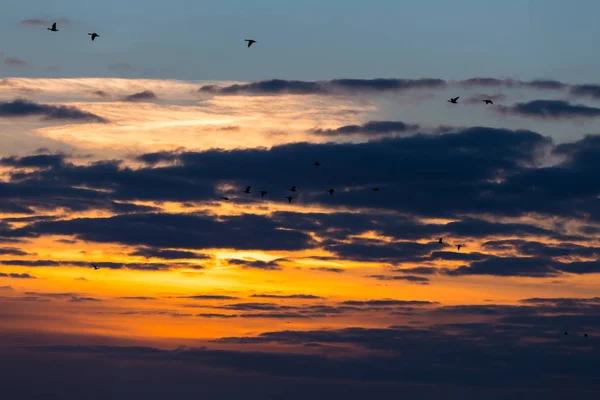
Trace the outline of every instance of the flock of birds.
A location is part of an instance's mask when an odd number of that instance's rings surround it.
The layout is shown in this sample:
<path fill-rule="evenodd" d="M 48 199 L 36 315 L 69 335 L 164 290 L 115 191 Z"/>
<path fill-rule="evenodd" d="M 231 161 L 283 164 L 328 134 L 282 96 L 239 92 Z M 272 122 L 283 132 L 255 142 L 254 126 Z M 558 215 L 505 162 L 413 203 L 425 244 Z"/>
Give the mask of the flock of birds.
<path fill-rule="evenodd" d="M 57 24 L 58 23 L 54 22 L 51 28 L 46 28 L 50 31 L 58 33 Z M 258 41 L 251 39 L 247 39 L 244 41 L 248 43 L 247 47 L 249 48 Z M 458 104 L 459 96 L 447 100 L 447 102 L 454 104 Z M 91 37 L 92 41 L 101 36 L 95 32 L 87 34 Z M 246 194 L 251 194 L 251 190 L 252 186 L 247 186 L 243 193 Z M 483 102 L 487 105 L 493 105 L 493 101 L 489 99 L 484 99 Z M 261 198 L 268 194 L 269 191 L 261 190 L 259 192 Z M 293 185 L 289 190 L 290 192 L 297 193 L 297 186 Z M 287 201 L 291 204 L 295 197 L 291 196 L 286 196 Z M 335 189 L 331 188 L 326 190 L 332 196 L 335 194 Z M 466 247 L 462 244 L 456 244 L 455 246 L 459 252 L 462 247 Z M 92 263 L 94 270 L 99 270 L 100 268 L 96 264 Z M 231 200 L 226 195 L 220 199 L 227 201 Z M 442 237 L 438 239 L 438 244 L 444 244 Z M 321 166 L 320 162 L 316 162 L 312 165 L 316 167 Z M 382 189 L 375 187 L 371 190 L 378 192 Z M 582 335 L 587 338 L 588 334 L 586 333 Z M 569 335 L 566 330 L 563 335 Z"/>

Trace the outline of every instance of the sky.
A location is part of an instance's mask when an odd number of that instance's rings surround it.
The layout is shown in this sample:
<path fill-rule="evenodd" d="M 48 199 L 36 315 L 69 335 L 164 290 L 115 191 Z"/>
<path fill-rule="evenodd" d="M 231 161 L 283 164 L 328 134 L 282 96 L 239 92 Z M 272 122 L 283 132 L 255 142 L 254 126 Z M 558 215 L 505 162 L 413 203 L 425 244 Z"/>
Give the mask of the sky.
<path fill-rule="evenodd" d="M 524 399 L 599 398 L 598 361 L 600 357 L 600 184 L 600 83 L 596 77 L 600 59 L 595 49 L 597 2 L 537 1 L 336 1 L 153 1 L 100 2 L 6 0 L 0 18 L 0 390 L 8 398 L 112 399 L 197 398 L 376 398 L 402 395 L 419 399 L 459 398 Z M 59 32 L 45 30 L 57 20 Z M 243 39 L 258 40 L 249 49 Z M 87 32 L 101 35 L 93 43 Z"/>

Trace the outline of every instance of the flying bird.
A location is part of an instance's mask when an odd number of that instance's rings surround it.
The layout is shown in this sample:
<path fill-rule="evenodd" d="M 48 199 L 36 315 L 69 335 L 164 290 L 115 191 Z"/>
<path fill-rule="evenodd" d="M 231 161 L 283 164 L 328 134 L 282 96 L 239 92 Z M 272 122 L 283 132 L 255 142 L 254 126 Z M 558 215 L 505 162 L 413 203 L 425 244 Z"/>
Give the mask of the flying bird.
<path fill-rule="evenodd" d="M 460 244 L 456 245 L 456 246 L 458 250 L 459 252 L 462 246 L 463 248 L 463 245 Z"/>
<path fill-rule="evenodd" d="M 457 104 L 457 99 L 458 101 L 459 97 L 454 97 L 456 98 L 452 98 L 449 100 L 447 101 L 453 104 Z"/>
<path fill-rule="evenodd" d="M 566 331 L 565 330 L 564 335 L 568 335 L 568 332 Z"/>
<path fill-rule="evenodd" d="M 220 198 L 223 200 L 228 201 L 231 199 L 228 197 L 224 196 Z"/>
<path fill-rule="evenodd" d="M 330 195 L 334 196 L 333 195 L 335 191 L 334 189 L 331 189 L 327 190 L 330 194 Z"/>
<path fill-rule="evenodd" d="M 488 99 L 482 101 L 485 102 L 486 105 L 489 104 L 493 105 L 493 101 L 491 100 L 486 100 Z"/>
<path fill-rule="evenodd" d="M 252 44 L 257 42 L 254 40 L 248 40 L 248 39 L 244 41 L 248 42 L 248 47 L 251 47 Z"/>
<path fill-rule="evenodd" d="M 376 187 L 371 189 L 374 191 L 375 191 L 379 192 L 380 190 L 380 188 Z"/>
<path fill-rule="evenodd" d="M 585 332 L 584 337 L 586 337 L 587 339 L 588 335 L 587 332 L 586 334 Z"/>
<path fill-rule="evenodd" d="M 443 237 L 439 238 L 439 239 L 438 243 L 441 244 L 443 244 Z"/>
<path fill-rule="evenodd" d="M 97 37 L 101 36 L 96 33 L 89 33 L 87 34 L 91 36 L 91 40 L 94 41 L 96 37 Z"/>
<path fill-rule="evenodd" d="M 289 191 L 294 192 L 298 191 L 296 189 L 297 187 L 295 185 L 293 186 L 289 189 Z"/>
<path fill-rule="evenodd" d="M 313 165 L 313 166 L 318 167 L 321 165 L 319 162 L 315 162 Z"/>
<path fill-rule="evenodd" d="M 94 269 L 95 270 L 99 270 L 100 268 L 95 265 L 97 264 L 92 263 L 92 265 Z"/>
<path fill-rule="evenodd" d="M 263 198 L 265 194 L 269 193 L 268 192 L 263 190 L 261 191 L 259 191 L 259 192 L 261 196 L 261 198 Z"/>
<path fill-rule="evenodd" d="M 292 200 L 295 198 L 291 196 L 287 196 L 286 199 L 288 199 L 289 203 L 292 203 Z"/>
<path fill-rule="evenodd" d="M 52 26 L 52 28 L 48 28 L 46 29 L 54 32 L 56 32 L 59 30 L 56 27 L 56 26 L 57 25 L 55 21 Z"/>
<path fill-rule="evenodd" d="M 247 186 L 245 190 L 244 189 L 243 193 L 250 194 L 250 192 L 251 186 Z"/>

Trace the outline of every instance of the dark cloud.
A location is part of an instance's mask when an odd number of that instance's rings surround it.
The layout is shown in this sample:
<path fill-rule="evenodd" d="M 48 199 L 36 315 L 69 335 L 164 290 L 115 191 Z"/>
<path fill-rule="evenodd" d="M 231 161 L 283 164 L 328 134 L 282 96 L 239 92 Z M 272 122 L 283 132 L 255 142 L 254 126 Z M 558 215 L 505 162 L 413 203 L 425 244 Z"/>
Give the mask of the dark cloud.
<path fill-rule="evenodd" d="M 444 89 L 447 85 L 445 81 L 438 79 L 357 79 L 339 79 L 327 81 L 312 82 L 274 79 L 243 84 L 238 84 L 222 87 L 214 85 L 206 85 L 200 88 L 198 92 L 225 95 L 233 95 L 256 94 L 260 95 L 289 94 L 301 95 L 314 94 L 322 95 L 342 93 L 374 93 L 397 92 L 413 89 Z"/>
<path fill-rule="evenodd" d="M 152 301 L 157 299 L 153 297 L 137 296 L 127 296 L 125 297 L 120 297 L 120 299 L 129 300 L 133 300 L 148 301 Z"/>
<path fill-rule="evenodd" d="M 474 87 L 478 86 L 485 87 L 497 87 L 520 88 L 529 88 L 543 90 L 563 90 L 569 87 L 569 85 L 555 80 L 541 80 L 523 81 L 512 79 L 500 79 L 492 78 L 479 77 L 463 80 L 458 82 L 459 85 L 467 87 Z"/>
<path fill-rule="evenodd" d="M 295 307 L 275 304 L 273 303 L 240 303 L 236 304 L 232 304 L 223 306 L 218 308 L 230 310 L 239 311 L 270 311 L 289 310 L 297 308 Z"/>
<path fill-rule="evenodd" d="M 591 107 L 580 104 L 572 104 L 566 101 L 558 100 L 536 100 L 523 103 L 518 103 L 509 107 L 504 106 L 493 108 L 498 111 L 505 114 L 509 114 L 546 119 L 550 119 L 589 118 L 594 118 L 600 116 L 600 108 Z"/>
<path fill-rule="evenodd" d="M 391 272 L 406 274 L 427 275 L 433 275 L 439 273 L 438 268 L 432 267 L 416 267 L 412 268 L 409 268 L 395 269 Z"/>
<path fill-rule="evenodd" d="M 36 277 L 31 275 L 27 273 L 20 273 L 22 274 L 16 273 L 1 273 L 0 271 L 0 277 L 10 278 L 19 279 L 37 279 Z M 1 265 L 1 261 L 0 263 Z"/>
<path fill-rule="evenodd" d="M 77 218 L 65 221 L 37 222 L 25 228 L 17 229 L 15 233 L 36 236 L 41 234 L 72 235 L 82 240 L 105 243 L 120 243 L 135 246 L 143 246 L 165 248 L 187 248 L 194 249 L 217 248 L 235 248 L 241 250 L 300 250 L 311 246 L 312 240 L 309 235 L 301 232 L 279 230 L 273 221 L 263 216 L 250 215 L 218 217 L 199 214 L 130 214 L 104 218 Z M 134 225 L 138 229 L 130 229 Z M 163 265 L 155 263 L 151 265 Z"/>
<path fill-rule="evenodd" d="M 1 260 L 2 265 L 29 267 L 59 267 L 63 266 L 80 267 L 92 268 L 90 262 L 78 261 L 56 260 Z M 145 263 L 124 263 L 102 262 L 95 262 L 96 265 L 101 268 L 116 269 L 125 269 L 145 271 L 159 271 L 168 270 L 175 267 L 181 266 L 188 267 L 188 264 Z"/>
<path fill-rule="evenodd" d="M 338 273 L 345 273 L 346 271 L 346 270 L 342 268 L 324 267 L 314 267 L 316 268 L 311 268 L 311 270 L 323 272 Z"/>
<path fill-rule="evenodd" d="M 141 248 L 129 254 L 135 256 L 142 256 L 148 258 L 156 258 L 177 260 L 178 259 L 197 259 L 204 260 L 212 258 L 209 255 L 201 254 L 193 252 L 180 250 L 163 250 L 155 248 Z"/>
<path fill-rule="evenodd" d="M 161 162 L 172 162 L 178 160 L 178 154 L 166 151 L 161 152 L 147 153 L 136 157 L 136 160 L 145 163 L 149 165 L 153 165 L 157 164 Z"/>
<path fill-rule="evenodd" d="M 89 122 L 94 122 L 105 123 L 109 122 L 107 119 L 88 112 L 83 111 L 73 106 L 53 105 L 40 104 L 31 102 L 23 99 L 17 99 L 10 102 L 0 102 L 0 117 L 15 117 L 42 116 L 48 120 L 71 120 Z"/>
<path fill-rule="evenodd" d="M 559 270 L 560 264 L 549 259 L 530 257 L 492 257 L 486 260 L 473 262 L 468 266 L 462 266 L 456 269 L 444 272 L 453 276 L 472 275 L 485 275 L 508 276 L 539 277 L 552 277 L 562 274 Z"/>
<path fill-rule="evenodd" d="M 430 281 L 428 278 L 410 275 L 399 276 L 381 275 L 370 275 L 366 277 L 372 278 L 383 281 L 404 281 L 417 284 L 424 285 L 429 285 Z"/>
<path fill-rule="evenodd" d="M 15 290 L 10 286 L 0 286 L 0 291 L 10 291 Z"/>
<path fill-rule="evenodd" d="M 232 259 L 227 260 L 228 264 L 233 265 L 239 265 L 243 267 L 243 268 L 254 269 L 269 270 L 273 271 L 283 269 L 279 263 L 285 259 L 276 259 L 268 262 L 259 260 L 254 260 Z"/>
<path fill-rule="evenodd" d="M 5 255 L 24 256 L 28 255 L 30 254 L 26 252 L 16 248 L 0 248 L 0 255 Z"/>
<path fill-rule="evenodd" d="M 102 98 L 106 98 L 110 97 L 110 94 L 106 92 L 101 90 L 96 90 L 98 91 L 94 91 L 91 93 L 97 96 Z"/>
<path fill-rule="evenodd" d="M 298 313 L 288 312 L 281 313 L 262 313 L 242 314 L 238 317 L 245 318 L 251 318 L 272 319 L 299 319 L 310 318 L 310 316 Z"/>
<path fill-rule="evenodd" d="M 61 154 L 38 154 L 38 155 L 19 157 L 14 156 L 1 158 L 0 161 L 0 165 L 11 166 L 17 168 L 44 168 L 59 167 L 63 165 L 65 158 L 65 156 Z"/>
<path fill-rule="evenodd" d="M 333 129 L 317 129 L 313 130 L 313 133 L 324 136 L 333 136 L 354 135 L 358 134 L 370 136 L 379 136 L 394 133 L 414 132 L 421 128 L 420 126 L 415 124 L 409 124 L 399 121 L 370 121 L 362 125 L 348 125 Z"/>
<path fill-rule="evenodd" d="M 14 67 L 24 67 L 28 65 L 28 63 L 24 60 L 14 57 L 7 57 L 4 59 L 4 63 L 9 66 Z"/>
<path fill-rule="evenodd" d="M 301 294 L 285 295 L 263 294 L 254 294 L 250 297 L 259 298 L 281 299 L 303 299 L 307 300 L 318 299 L 324 299 L 324 297 L 317 296 L 313 295 Z"/>
<path fill-rule="evenodd" d="M 237 316 L 238 315 L 225 314 L 205 313 L 201 314 L 197 314 L 196 316 L 204 318 L 227 319 L 236 318 Z"/>
<path fill-rule="evenodd" d="M 424 301 L 416 300 L 404 300 L 382 299 L 372 300 L 358 301 L 354 300 L 346 301 L 342 302 L 342 304 L 352 306 L 428 306 L 438 304 L 437 302 Z"/>
<path fill-rule="evenodd" d="M 178 298 L 180 298 L 196 300 L 236 300 L 240 298 L 236 297 L 223 295 L 195 295 L 193 296 L 182 296 Z"/>
<path fill-rule="evenodd" d="M 140 92 L 126 96 L 123 100 L 126 101 L 133 102 L 140 101 L 142 102 L 157 99 L 158 97 L 153 91 L 147 90 L 144 91 Z"/>
<path fill-rule="evenodd" d="M 581 85 L 573 85 L 570 90 L 570 94 L 575 96 L 590 97 L 596 99 L 600 99 L 600 85 L 592 84 L 585 84 Z"/>

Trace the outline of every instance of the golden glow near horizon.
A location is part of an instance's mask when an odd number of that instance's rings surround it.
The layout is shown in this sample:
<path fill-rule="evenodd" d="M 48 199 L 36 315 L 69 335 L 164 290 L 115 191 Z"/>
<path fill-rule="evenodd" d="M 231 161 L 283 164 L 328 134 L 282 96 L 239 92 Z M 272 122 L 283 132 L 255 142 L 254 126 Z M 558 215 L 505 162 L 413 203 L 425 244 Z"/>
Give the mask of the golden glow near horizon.
<path fill-rule="evenodd" d="M 47 235 L 20 242 L 5 242 L 0 248 L 13 250 L 0 253 L 0 273 L 29 274 L 37 279 L 29 279 L 0 276 L 0 304 L 7 330 L 18 331 L 33 329 L 48 332 L 122 337 L 166 343 L 172 339 L 197 340 L 259 333 L 269 330 L 356 326 L 388 326 L 411 318 L 379 311 L 342 313 L 334 316 L 308 318 L 300 313 L 312 305 L 339 307 L 344 301 L 378 299 L 434 301 L 444 305 L 477 304 L 516 304 L 524 297 L 584 297 L 596 295 L 600 277 L 571 275 L 542 279 L 480 276 L 456 277 L 433 273 L 429 286 L 401 280 L 377 280 L 371 275 L 390 275 L 392 269 L 424 267 L 421 263 L 400 263 L 396 265 L 331 258 L 333 254 L 319 247 L 298 251 L 246 251 L 235 249 L 171 249 L 202 254 L 207 258 L 184 258 L 173 260 L 132 255 L 139 247 L 80 240 L 76 237 Z M 138 167 L 132 157 L 143 152 L 166 150 L 196 150 L 265 147 L 304 141 L 322 143 L 334 140 L 309 134 L 310 129 L 362 123 L 377 108 L 371 102 L 344 97 L 294 96 L 248 96 L 210 97 L 196 92 L 202 83 L 172 81 L 105 79 L 39 79 L 11 78 L 0 86 L 0 101 L 7 101 L 25 92 L 30 100 L 71 105 L 111 120 L 108 124 L 55 123 L 32 118 L 20 119 L 0 118 L 0 156 L 30 155 L 40 147 L 68 154 L 72 163 L 83 164 L 99 160 L 122 159 L 125 166 Z M 134 204 L 158 207 L 164 212 L 177 214 L 199 212 L 220 216 L 232 216 L 246 214 L 269 215 L 275 212 L 328 213 L 369 211 L 315 204 L 268 203 L 264 205 L 209 202 L 189 204 L 144 201 Z M 114 213 L 101 210 L 73 212 L 56 210 L 37 213 L 62 219 L 112 217 Z M 123 102 L 122 97 L 142 90 L 153 90 L 159 99 L 152 103 Z M 251 317 L 264 311 L 259 308 L 245 310 L 235 305 L 260 302 L 273 307 L 268 311 L 282 314 L 279 318 Z M 352 240 L 391 242 L 394 238 L 370 231 L 351 236 Z M 538 226 L 550 226 L 556 222 L 531 216 L 512 220 L 504 217 L 503 222 L 534 223 Z M 279 260 L 278 268 L 254 268 L 232 260 L 268 262 Z M 426 266 L 440 269 L 461 267 L 464 261 L 434 261 Z M 473 240 L 461 251 L 467 253 L 484 252 L 483 241 Z M 0 222 L 32 215 L 0 214 Z M 95 272 L 89 265 L 93 263 L 114 263 Z M 426 219 L 422 223 L 443 224 L 453 221 L 445 219 Z M 164 270 L 142 270 L 149 264 L 164 264 Z M 3 180 L 7 179 L 11 168 L 4 166 L 0 171 Z M 28 222 L 12 222 L 12 228 L 25 227 Z M 293 295 L 310 295 L 319 297 L 284 298 Z M 107 92 L 108 97 L 98 98 L 96 91 Z M 532 235 L 528 240 L 545 241 Z M 38 262 L 37 266 L 28 266 L 26 262 Z M 60 266 L 43 265 L 53 261 Z M 574 229 L 578 222 L 569 222 Z"/>

